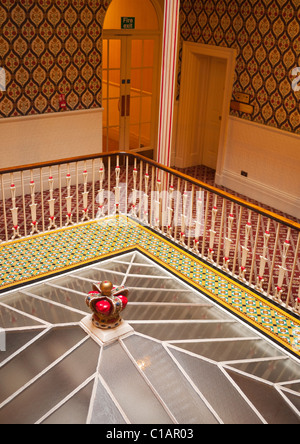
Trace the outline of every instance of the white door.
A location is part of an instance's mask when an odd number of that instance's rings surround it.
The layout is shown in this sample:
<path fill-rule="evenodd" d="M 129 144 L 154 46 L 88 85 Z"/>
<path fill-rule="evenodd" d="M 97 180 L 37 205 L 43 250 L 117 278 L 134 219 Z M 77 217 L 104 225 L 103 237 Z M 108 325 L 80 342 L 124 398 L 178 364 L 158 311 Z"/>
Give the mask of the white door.
<path fill-rule="evenodd" d="M 212 169 L 216 170 L 218 156 L 218 152 L 220 140 L 220 134 L 222 115 L 223 101 L 225 85 L 226 64 L 226 60 L 217 58 L 209 57 L 209 72 L 207 88 L 207 98 L 203 126 L 204 130 L 202 146 L 202 164 Z"/>
<path fill-rule="evenodd" d="M 154 35 L 107 35 L 103 40 L 103 106 L 104 110 L 103 123 L 103 148 L 104 152 L 121 150 L 139 152 L 154 150 L 156 130 L 157 99 L 158 63 L 158 38 Z"/>

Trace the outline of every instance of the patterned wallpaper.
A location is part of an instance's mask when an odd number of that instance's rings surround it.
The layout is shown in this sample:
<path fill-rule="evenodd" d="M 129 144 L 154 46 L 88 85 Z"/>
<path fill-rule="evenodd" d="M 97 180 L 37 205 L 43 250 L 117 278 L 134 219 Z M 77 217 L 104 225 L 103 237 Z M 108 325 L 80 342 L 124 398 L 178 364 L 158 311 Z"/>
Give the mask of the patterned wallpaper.
<path fill-rule="evenodd" d="M 59 111 L 59 94 L 66 94 L 67 110 L 87 109 L 101 106 L 101 40 L 103 19 L 111 0 L 1 0 L 0 9 L 0 67 L 5 68 L 7 88 L 6 92 L 0 92 L 0 117 L 6 117 L 53 112 Z"/>
<path fill-rule="evenodd" d="M 59 111 L 59 94 L 66 94 L 68 110 L 86 109 L 101 106 L 102 95 L 101 80 L 102 48 L 101 39 L 104 16 L 111 0 L 1 0 L 0 9 L 0 67 L 5 67 L 7 92 L 0 92 L 0 117 L 7 117 L 46 113 Z M 300 134 L 300 93 L 292 90 L 291 85 L 292 79 L 291 72 L 293 68 L 300 65 L 300 0 L 181 0 L 181 38 L 184 40 L 236 48 L 238 53 L 233 95 L 240 91 L 250 94 L 254 112 L 252 116 L 231 111 L 231 114 L 282 129 Z"/>
<path fill-rule="evenodd" d="M 250 94 L 250 104 L 254 106 L 254 111 L 252 115 L 231 111 L 232 115 L 300 134 L 300 92 L 295 92 L 292 88 L 292 69 L 300 66 L 300 0 L 181 0 L 181 10 L 180 15 L 182 40 L 234 48 L 238 51 L 233 94 L 240 92 Z"/>

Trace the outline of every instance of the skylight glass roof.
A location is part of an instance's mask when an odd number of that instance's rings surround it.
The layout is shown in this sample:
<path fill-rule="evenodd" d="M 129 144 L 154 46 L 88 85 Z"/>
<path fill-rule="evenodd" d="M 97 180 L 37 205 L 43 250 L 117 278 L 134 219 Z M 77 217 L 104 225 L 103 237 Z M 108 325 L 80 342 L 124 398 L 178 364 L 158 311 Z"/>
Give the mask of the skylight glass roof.
<path fill-rule="evenodd" d="M 141 424 L 298 423 L 300 419 L 300 366 L 298 361 L 255 331 L 140 253 L 131 252 L 52 279 L 3 294 L 0 298 L 0 322 L 6 350 L 0 352 L 0 424 L 22 423 L 63 424 Z M 85 298 L 93 283 L 109 279 L 116 285 L 124 285 L 129 288 L 129 303 L 122 316 L 135 331 L 108 345 L 100 346 L 80 327 L 80 321 L 91 313 L 85 303 Z"/>

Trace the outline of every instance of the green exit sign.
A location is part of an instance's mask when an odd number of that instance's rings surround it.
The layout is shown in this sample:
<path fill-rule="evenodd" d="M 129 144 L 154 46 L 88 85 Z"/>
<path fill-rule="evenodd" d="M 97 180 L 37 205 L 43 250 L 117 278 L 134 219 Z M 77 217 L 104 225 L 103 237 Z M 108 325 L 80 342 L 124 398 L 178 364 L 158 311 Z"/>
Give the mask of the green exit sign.
<path fill-rule="evenodd" d="M 121 29 L 135 29 L 135 17 L 121 17 Z"/>

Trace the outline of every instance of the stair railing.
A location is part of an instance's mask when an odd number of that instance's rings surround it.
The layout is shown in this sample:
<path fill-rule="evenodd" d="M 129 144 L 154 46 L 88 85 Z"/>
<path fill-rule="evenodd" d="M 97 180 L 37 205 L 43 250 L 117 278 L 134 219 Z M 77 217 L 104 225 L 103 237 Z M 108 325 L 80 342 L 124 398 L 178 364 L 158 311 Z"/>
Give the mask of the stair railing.
<path fill-rule="evenodd" d="M 300 316 L 300 224 L 177 171 L 137 154 L 131 153 L 115 152 L 67 159 L 0 170 L 0 245 L 19 239 L 109 216 L 123 214 L 134 219 L 175 243 L 214 267 L 292 312 Z"/>

